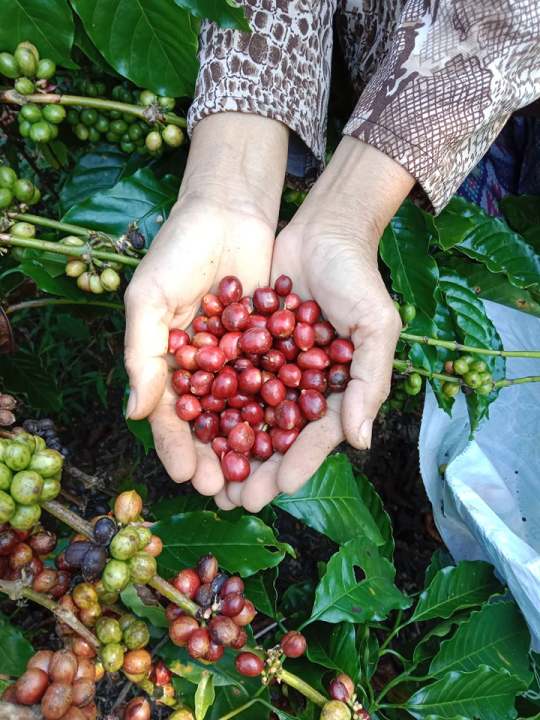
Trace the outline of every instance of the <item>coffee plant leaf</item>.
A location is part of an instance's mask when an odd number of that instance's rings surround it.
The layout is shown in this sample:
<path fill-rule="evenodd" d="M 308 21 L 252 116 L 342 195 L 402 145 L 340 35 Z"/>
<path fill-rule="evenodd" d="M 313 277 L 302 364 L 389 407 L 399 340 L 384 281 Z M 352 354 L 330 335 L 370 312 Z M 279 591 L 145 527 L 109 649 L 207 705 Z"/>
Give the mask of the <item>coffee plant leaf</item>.
<path fill-rule="evenodd" d="M 208 671 L 203 671 L 200 681 L 199 681 L 195 695 L 195 716 L 196 720 L 204 720 L 209 708 L 213 703 L 215 699 L 215 690 L 213 680 L 213 675 Z"/>
<path fill-rule="evenodd" d="M 401 207 L 383 233 L 380 245 L 380 253 L 383 260 L 390 270 L 393 290 L 401 295 L 406 302 L 414 305 L 431 317 L 435 309 L 435 292 L 437 287 L 439 273 L 436 261 L 428 252 L 433 238 L 433 219 L 408 200 Z"/>
<path fill-rule="evenodd" d="M 540 226 L 540 197 L 531 195 L 526 195 L 516 196 L 510 195 L 501 199 L 499 203 L 506 220 L 512 229 L 521 234 L 522 234 L 534 227 Z"/>
<path fill-rule="evenodd" d="M 27 662 L 34 653 L 34 649 L 31 644 L 24 636 L 21 631 L 10 623 L 7 617 L 0 613 L 0 651 L 2 658 L 2 674 L 10 676 L 18 677 L 25 671 Z"/>
<path fill-rule="evenodd" d="M 48 272 L 48 268 L 42 258 L 38 256 L 25 258 L 20 266 L 21 272 L 26 276 L 32 279 L 38 288 L 42 291 L 63 298 L 83 303 L 87 303 L 91 302 L 91 298 L 88 293 L 84 293 L 74 284 L 72 280 L 63 274 L 54 276 Z M 65 266 L 65 261 L 56 265 L 61 271 Z"/>
<path fill-rule="evenodd" d="M 470 618 L 459 627 L 453 637 L 443 642 L 438 653 L 431 662 L 429 673 L 434 676 L 441 676 L 450 671 L 473 671 L 480 665 L 485 665 L 496 670 L 506 670 L 521 679 L 524 685 L 528 686 L 532 678 L 528 655 L 530 643 L 530 635 L 526 624 L 518 608 L 513 601 L 486 604 L 478 611 L 471 613 Z"/>
<path fill-rule="evenodd" d="M 174 515 L 191 512 L 208 510 L 209 511 L 215 511 L 215 503 L 212 497 L 203 496 L 198 494 L 190 494 L 182 495 L 171 498 L 165 498 L 153 504 L 150 510 L 156 520 L 165 520 Z"/>
<path fill-rule="evenodd" d="M 411 622 L 419 622 L 439 618 L 448 618 L 457 612 L 466 608 L 477 606 L 488 600 L 490 596 L 503 592 L 503 587 L 494 576 L 492 565 L 481 561 L 462 561 L 458 565 L 444 568 L 438 571 L 427 589 L 421 593 L 417 605 L 411 618 Z"/>
<path fill-rule="evenodd" d="M 439 680 L 420 689 L 402 706 L 415 718 L 422 720 L 431 716 L 454 719 L 464 714 L 469 718 L 480 718 L 484 720 L 511 720 L 517 716 L 514 705 L 516 695 L 523 690 L 523 683 L 519 678 L 504 671 L 495 671 L 485 666 L 481 666 L 471 672 L 449 672 Z"/>
<path fill-rule="evenodd" d="M 392 562 L 394 548 L 394 542 L 391 519 L 385 509 L 381 498 L 374 487 L 365 474 L 355 473 L 355 477 L 359 491 L 365 507 L 368 509 L 371 516 L 374 520 L 381 536 L 383 540 L 383 544 L 379 546 L 379 551 Z"/>
<path fill-rule="evenodd" d="M 193 92 L 197 71 L 198 24 L 190 14 L 170 0 L 147 0 L 143 2 L 130 0 L 72 0 L 72 5 L 79 16 L 89 37 L 99 51 L 116 71 L 140 87 L 149 89 L 156 93 L 175 97 L 190 96 Z"/>
<path fill-rule="evenodd" d="M 476 205 L 456 196 L 435 220 L 439 238 L 439 242 L 443 249 L 455 248 L 467 256 L 484 264 L 490 272 L 504 274 L 512 285 L 519 288 L 529 288 L 536 291 L 540 290 L 540 256 L 522 236 L 515 232 L 503 221 L 489 215 Z"/>
<path fill-rule="evenodd" d="M 34 353 L 21 350 L 14 355 L 8 357 L 0 355 L 0 376 L 2 380 L 12 393 L 26 397 L 31 408 L 57 413 L 63 409 L 63 391 L 56 382 L 56 378 L 51 378 L 44 370 L 39 358 Z"/>
<path fill-rule="evenodd" d="M 454 562 L 447 550 L 439 548 L 435 551 L 425 572 L 424 585 L 427 587 L 432 581 L 439 570 L 449 566 L 454 566 Z"/>
<path fill-rule="evenodd" d="M 277 580 L 277 569 L 273 568 L 271 569 L 251 576 L 245 579 L 245 594 L 253 603 L 258 611 L 275 620 L 283 616 L 277 611 L 277 593 L 275 585 Z"/>
<path fill-rule="evenodd" d="M 41 56 L 51 59 L 67 68 L 76 69 L 77 65 L 71 60 L 71 52 L 74 36 L 74 27 L 73 16 L 67 0 L 14 0 L 3 0 L 0 4 L 0 45 L 4 51 L 14 51 L 18 43 L 25 41 L 31 41 L 38 49 Z"/>
<path fill-rule="evenodd" d="M 91 60 L 92 64 L 102 72 L 106 72 L 114 76 L 118 74 L 115 71 L 107 62 L 102 54 L 98 50 L 88 35 L 78 15 L 74 14 L 75 29 L 74 46 L 80 50 L 87 58 Z"/>
<path fill-rule="evenodd" d="M 213 683 L 215 687 L 227 686 L 231 685 L 237 687 L 237 692 L 241 693 L 243 680 L 249 680 L 239 675 L 234 664 L 235 655 L 227 649 L 220 662 L 210 666 L 191 658 L 186 649 L 179 647 L 168 641 L 164 646 L 158 649 L 157 653 L 164 661 L 173 673 L 197 686 L 200 682 L 204 672 L 211 672 L 213 676 Z"/>
<path fill-rule="evenodd" d="M 306 638 L 308 642 L 307 656 L 311 661 L 328 669 L 345 673 L 354 678 L 358 677 L 359 667 L 359 657 L 356 648 L 356 629 L 353 623 L 341 623 L 331 626 L 324 623 L 317 623 L 306 629 Z"/>
<path fill-rule="evenodd" d="M 468 619 L 468 613 L 461 616 L 457 615 L 431 628 L 420 640 L 417 644 L 414 650 L 411 664 L 415 667 L 420 664 L 432 659 L 438 652 L 440 648 L 442 640 L 450 635 L 455 629 L 455 628 Z"/>
<path fill-rule="evenodd" d="M 320 620 L 332 623 L 344 622 L 358 623 L 373 620 L 377 621 L 385 618 L 391 610 L 406 609 L 412 602 L 394 584 L 395 568 L 386 558 L 381 555 L 377 547 L 365 538 L 357 538 L 346 543 L 329 561 L 325 573 L 316 589 L 315 600 L 309 623 Z M 357 581 L 355 570 L 358 566 L 363 572 L 364 579 Z"/>
<path fill-rule="evenodd" d="M 167 628 L 169 623 L 165 615 L 165 610 L 159 604 L 155 605 L 146 605 L 139 595 L 135 586 L 131 583 L 126 589 L 122 591 L 121 596 L 122 601 L 134 614 L 151 622 L 153 626 L 161 628 Z"/>
<path fill-rule="evenodd" d="M 158 180 L 150 170 L 143 168 L 127 178 L 122 179 L 110 189 L 97 192 L 90 197 L 71 208 L 63 217 L 63 222 L 74 224 L 119 236 L 127 232 L 130 225 L 135 224 L 144 236 L 148 246 L 166 219 L 169 211 L 176 199 L 178 184 L 177 180 L 169 176 Z"/>
<path fill-rule="evenodd" d="M 246 19 L 243 8 L 231 0 L 174 0 L 179 7 L 183 8 L 195 16 L 201 18 L 206 18 L 215 22 L 222 28 L 230 28 L 247 32 L 251 31 L 249 24 Z"/>
<path fill-rule="evenodd" d="M 326 459 L 320 468 L 304 486 L 293 495 L 281 495 L 274 501 L 274 505 L 280 508 L 337 543 L 341 544 L 360 535 L 366 536 L 371 542 L 382 546 L 385 542 L 375 518 L 371 514 L 359 489 L 359 485 L 354 476 L 351 464 L 345 454 L 335 454 Z"/>
<path fill-rule="evenodd" d="M 261 687 L 260 678 L 244 678 L 240 687 L 231 685 L 223 687 L 219 687 L 216 691 L 216 698 L 207 716 L 206 720 L 218 720 L 230 713 L 245 705 L 252 700 Z M 260 720 L 270 715 L 267 710 L 265 714 L 260 705 L 269 699 L 269 694 L 266 688 L 263 694 L 256 698 L 254 703 L 243 710 L 240 716 L 242 720 Z M 276 708 L 272 707 L 272 712 L 276 712 Z"/>
<path fill-rule="evenodd" d="M 152 531 L 162 539 L 165 548 L 157 561 L 161 569 L 170 575 L 183 568 L 195 565 L 199 557 L 208 553 L 214 553 L 221 567 L 229 572 L 248 577 L 261 570 L 277 566 L 283 559 L 286 553 L 294 555 L 294 551 L 288 544 L 279 542 L 272 529 L 255 516 L 243 516 L 239 521 L 229 522 L 213 512 L 202 511 L 175 515 L 154 525 Z"/>

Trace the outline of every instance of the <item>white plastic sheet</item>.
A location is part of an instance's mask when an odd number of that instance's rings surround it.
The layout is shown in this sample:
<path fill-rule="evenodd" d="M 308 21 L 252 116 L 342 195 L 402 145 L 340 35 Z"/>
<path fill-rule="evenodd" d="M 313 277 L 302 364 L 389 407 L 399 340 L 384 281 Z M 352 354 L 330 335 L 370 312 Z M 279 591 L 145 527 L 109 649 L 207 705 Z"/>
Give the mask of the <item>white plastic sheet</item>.
<path fill-rule="evenodd" d="M 456 403 L 451 418 L 437 407 L 436 400 L 431 390 L 427 391 L 419 442 L 421 472 L 428 495 L 433 505 L 436 525 L 455 560 L 486 560 L 494 565 L 499 575 L 507 584 L 525 616 L 530 628 L 535 649 L 540 651 L 540 383 L 515 386 L 503 389 L 496 402 L 491 405 L 489 419 L 483 423 L 471 442 L 466 406 L 462 396 Z M 487 313 L 496 326 L 506 349 L 540 349 L 540 320 L 497 304 L 485 302 Z M 540 360 L 507 359 L 507 377 L 540 375 Z M 446 466 L 443 474 L 439 471 L 442 466 Z"/>

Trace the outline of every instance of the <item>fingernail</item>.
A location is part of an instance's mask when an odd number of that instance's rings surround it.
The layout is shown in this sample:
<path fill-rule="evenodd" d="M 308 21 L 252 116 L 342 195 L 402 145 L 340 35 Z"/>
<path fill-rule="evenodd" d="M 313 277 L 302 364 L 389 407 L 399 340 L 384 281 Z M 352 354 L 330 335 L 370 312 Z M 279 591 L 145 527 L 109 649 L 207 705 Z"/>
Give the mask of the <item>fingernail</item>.
<path fill-rule="evenodd" d="M 135 391 L 131 388 L 126 408 L 125 416 L 128 420 L 136 409 L 137 402 L 136 401 L 136 395 Z"/>
<path fill-rule="evenodd" d="M 370 449 L 371 445 L 373 422 L 371 419 L 367 419 L 362 422 L 359 436 L 361 442 L 365 445 L 366 449 Z"/>

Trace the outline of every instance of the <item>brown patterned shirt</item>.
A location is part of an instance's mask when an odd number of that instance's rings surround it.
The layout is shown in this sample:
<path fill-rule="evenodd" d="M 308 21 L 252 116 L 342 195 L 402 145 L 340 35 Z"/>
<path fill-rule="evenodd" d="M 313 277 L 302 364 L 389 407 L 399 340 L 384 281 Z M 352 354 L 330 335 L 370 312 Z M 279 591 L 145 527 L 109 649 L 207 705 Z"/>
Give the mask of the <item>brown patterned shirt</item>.
<path fill-rule="evenodd" d="M 334 22 L 359 100 L 343 132 L 369 143 L 400 163 L 415 177 L 436 213 L 443 208 L 470 170 L 484 154 L 512 112 L 540 98 L 540 0 L 242 0 L 253 34 L 223 29 L 206 20 L 201 27 L 200 68 L 195 97 L 188 116 L 190 130 L 201 118 L 216 112 L 235 111 L 259 114 L 285 123 L 309 147 L 312 164 L 322 165 L 324 156 Z"/>

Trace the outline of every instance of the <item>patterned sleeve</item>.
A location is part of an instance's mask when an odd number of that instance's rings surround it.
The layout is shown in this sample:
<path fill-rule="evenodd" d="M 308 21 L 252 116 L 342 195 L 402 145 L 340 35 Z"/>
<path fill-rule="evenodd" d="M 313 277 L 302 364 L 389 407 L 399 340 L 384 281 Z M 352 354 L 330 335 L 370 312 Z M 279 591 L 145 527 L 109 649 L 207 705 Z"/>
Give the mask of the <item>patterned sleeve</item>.
<path fill-rule="evenodd" d="M 336 0 L 243 0 L 247 19 L 252 29 L 251 34 L 218 27 L 214 22 L 203 21 L 200 36 L 200 67 L 194 99 L 188 115 L 188 126 L 190 133 L 198 121 L 211 114 L 226 111 L 236 111 L 261 115 L 280 121 L 292 129 L 319 161 L 323 158 L 325 145 L 326 119 L 330 80 L 332 44 L 332 20 Z M 293 174 L 303 175 L 305 168 Z M 299 153 L 307 158 L 310 153 Z"/>
<path fill-rule="evenodd" d="M 485 153 L 513 111 L 530 103 L 540 95 L 540 3 L 536 0 L 407 0 L 397 31 L 387 56 L 363 92 L 344 132 L 374 146 L 400 163 L 415 177 L 436 213 L 442 209 L 468 173 Z"/>

